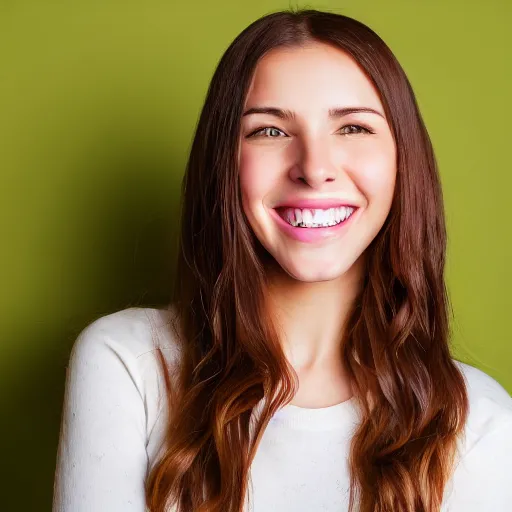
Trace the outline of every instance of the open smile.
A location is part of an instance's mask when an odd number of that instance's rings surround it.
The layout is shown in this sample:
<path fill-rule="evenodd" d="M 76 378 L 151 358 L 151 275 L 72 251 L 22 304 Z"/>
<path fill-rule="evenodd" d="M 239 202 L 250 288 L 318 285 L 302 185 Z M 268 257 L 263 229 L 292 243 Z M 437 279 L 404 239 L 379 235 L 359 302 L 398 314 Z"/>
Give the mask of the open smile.
<path fill-rule="evenodd" d="M 281 230 L 290 237 L 301 242 L 313 243 L 318 242 L 339 236 L 346 231 L 346 227 L 350 224 L 353 217 L 357 215 L 359 208 L 341 206 L 343 207 L 331 208 L 325 210 L 290 208 L 276 208 L 271 210 L 272 214 Z"/>

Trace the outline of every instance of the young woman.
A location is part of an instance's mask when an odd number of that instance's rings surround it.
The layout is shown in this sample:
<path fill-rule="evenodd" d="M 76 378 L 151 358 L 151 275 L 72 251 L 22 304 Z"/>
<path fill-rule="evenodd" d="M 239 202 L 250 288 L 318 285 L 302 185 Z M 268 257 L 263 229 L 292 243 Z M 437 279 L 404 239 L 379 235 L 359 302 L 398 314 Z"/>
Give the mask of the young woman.
<path fill-rule="evenodd" d="M 83 330 L 73 347 L 68 370 L 54 493 L 54 512 L 322 512 L 473 512 L 509 511 L 512 501 L 512 399 L 499 383 L 482 371 L 452 358 L 449 348 L 449 307 L 444 278 L 446 236 L 441 187 L 432 147 L 407 77 L 388 47 L 369 27 L 349 17 L 315 10 L 274 12 L 248 26 L 224 53 L 212 80 L 194 139 L 184 179 L 180 253 L 175 294 L 169 308 L 129 308 L 96 320 Z"/>

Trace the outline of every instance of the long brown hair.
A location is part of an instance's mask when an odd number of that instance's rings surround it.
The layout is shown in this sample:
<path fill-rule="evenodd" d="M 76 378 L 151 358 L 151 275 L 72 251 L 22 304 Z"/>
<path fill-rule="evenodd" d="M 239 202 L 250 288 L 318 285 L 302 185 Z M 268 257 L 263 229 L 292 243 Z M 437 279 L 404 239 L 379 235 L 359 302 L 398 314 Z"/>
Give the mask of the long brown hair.
<path fill-rule="evenodd" d="M 362 419 L 352 439 L 349 461 L 351 480 L 349 509 L 364 512 L 439 512 L 445 485 L 452 474 L 459 439 L 463 434 L 469 406 L 463 377 L 449 351 L 449 302 L 444 279 L 446 236 L 442 191 L 433 149 L 409 81 L 390 49 L 374 31 L 360 22 L 343 15 L 307 9 L 274 12 L 255 21 L 238 35 L 223 55 L 214 74 L 196 130 L 184 178 L 182 194 L 181 236 L 172 308 L 179 322 L 181 358 L 178 376 L 173 381 L 160 351 L 159 355 L 166 379 L 169 415 L 165 452 L 147 477 L 147 504 L 152 512 L 162 512 L 172 505 L 179 512 L 241 512 L 248 487 L 248 472 L 261 437 L 273 413 L 291 401 L 297 389 L 297 376 L 283 354 L 272 319 L 263 304 L 266 283 L 264 257 L 268 257 L 249 227 L 241 205 L 237 160 L 242 108 L 257 63 L 268 51 L 280 47 L 295 47 L 314 42 L 328 43 L 352 56 L 378 91 L 397 146 L 397 178 L 391 210 L 385 224 L 367 249 L 365 282 L 350 314 L 341 349 Z M 251 416 L 261 399 L 264 405 L 253 429 Z"/>

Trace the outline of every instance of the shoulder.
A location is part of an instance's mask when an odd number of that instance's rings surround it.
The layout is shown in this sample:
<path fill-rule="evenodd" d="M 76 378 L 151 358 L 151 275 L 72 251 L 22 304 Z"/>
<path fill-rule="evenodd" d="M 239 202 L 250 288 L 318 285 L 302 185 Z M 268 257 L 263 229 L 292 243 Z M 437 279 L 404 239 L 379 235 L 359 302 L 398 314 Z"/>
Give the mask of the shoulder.
<path fill-rule="evenodd" d="M 455 360 L 456 364 L 461 371 L 465 380 L 469 402 L 469 413 L 463 435 L 460 441 L 459 459 L 455 467 L 455 472 L 447 485 L 443 510 L 450 511 L 473 512 L 485 510 L 494 511 L 509 510 L 512 494 L 512 487 L 509 482 L 512 469 L 512 398 L 499 382 L 483 371 L 471 365 Z"/>
<path fill-rule="evenodd" d="M 483 438 L 487 436 L 497 436 L 506 432 L 510 435 L 512 447 L 512 398 L 505 388 L 496 380 L 488 374 L 474 366 L 460 361 L 454 361 L 462 372 L 466 385 L 469 402 L 469 414 L 466 427 L 467 445 L 468 450 Z"/>
<path fill-rule="evenodd" d="M 164 399 L 166 389 L 160 361 L 157 353 L 160 348 L 168 369 L 172 371 L 178 367 L 180 358 L 179 333 L 175 309 L 171 306 L 165 309 L 130 307 L 98 318 L 91 322 L 80 332 L 73 345 L 67 368 L 67 384 L 70 402 L 83 402 L 90 398 L 91 403 L 106 402 L 110 400 L 119 415 L 121 401 L 124 408 L 137 410 L 144 422 L 148 437 L 147 442 L 152 442 L 151 433 L 158 421 L 164 421 L 161 411 L 167 406 Z"/>
<path fill-rule="evenodd" d="M 165 349 L 178 350 L 176 323 L 174 308 L 170 307 L 162 309 L 139 307 L 130 307 L 97 318 L 85 326 L 79 334 L 72 348 L 71 356 L 76 358 L 79 354 L 86 353 L 91 357 L 102 352 L 118 353 L 130 358 L 138 359 L 147 354 L 153 352 L 158 348 Z"/>
<path fill-rule="evenodd" d="M 141 307 L 131 307 L 102 316 L 89 323 L 78 335 L 73 345 L 69 359 L 68 372 L 73 375 L 83 374 L 96 375 L 104 381 L 116 378 L 116 384 L 132 382 L 138 389 L 144 400 L 153 401 L 156 395 L 160 395 L 162 390 L 161 362 L 158 356 L 158 348 L 164 357 L 167 368 L 172 370 L 178 366 L 180 358 L 179 330 L 175 307 L 169 306 L 164 309 Z"/>

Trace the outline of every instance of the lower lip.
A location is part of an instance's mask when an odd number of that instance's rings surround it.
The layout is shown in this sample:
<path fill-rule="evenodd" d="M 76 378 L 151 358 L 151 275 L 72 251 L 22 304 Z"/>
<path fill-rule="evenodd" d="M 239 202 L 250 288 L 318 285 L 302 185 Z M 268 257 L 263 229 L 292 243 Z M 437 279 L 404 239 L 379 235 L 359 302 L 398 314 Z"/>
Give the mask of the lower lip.
<path fill-rule="evenodd" d="M 272 209 L 272 213 L 275 218 L 278 225 L 285 233 L 292 238 L 301 242 L 311 243 L 320 242 L 342 235 L 352 220 L 359 210 L 357 207 L 348 218 L 336 225 L 325 227 L 314 227 L 310 228 L 298 227 L 294 227 L 283 219 L 275 209 Z"/>

